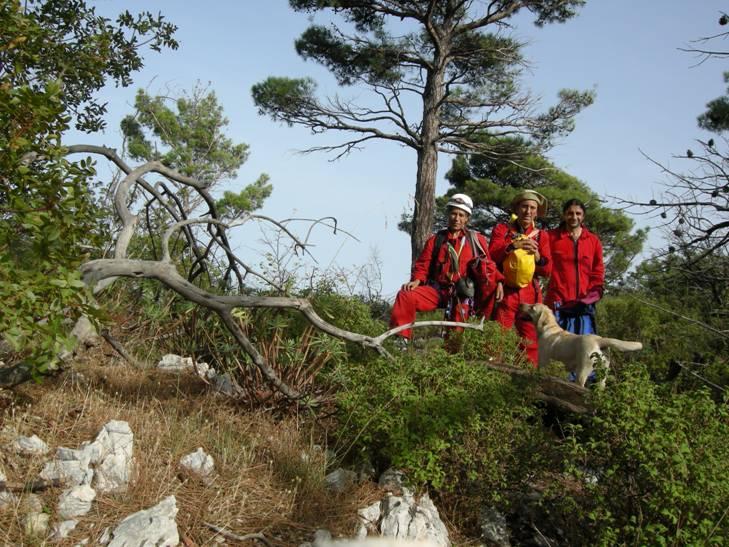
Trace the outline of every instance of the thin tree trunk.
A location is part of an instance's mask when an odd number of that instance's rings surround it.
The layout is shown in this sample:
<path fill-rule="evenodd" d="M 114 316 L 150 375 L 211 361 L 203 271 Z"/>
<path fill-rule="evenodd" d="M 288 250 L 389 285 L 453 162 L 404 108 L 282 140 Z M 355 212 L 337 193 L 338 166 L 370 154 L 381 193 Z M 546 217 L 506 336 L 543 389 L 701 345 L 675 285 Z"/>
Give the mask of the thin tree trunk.
<path fill-rule="evenodd" d="M 436 68 L 428 73 L 423 100 L 423 119 L 421 135 L 421 143 L 417 158 L 417 171 L 414 212 L 411 233 L 411 255 L 412 264 L 418 258 L 433 230 L 435 198 L 435 189 L 438 160 L 437 141 L 440 127 L 439 118 L 440 104 L 443 94 L 443 69 L 436 63 Z"/>

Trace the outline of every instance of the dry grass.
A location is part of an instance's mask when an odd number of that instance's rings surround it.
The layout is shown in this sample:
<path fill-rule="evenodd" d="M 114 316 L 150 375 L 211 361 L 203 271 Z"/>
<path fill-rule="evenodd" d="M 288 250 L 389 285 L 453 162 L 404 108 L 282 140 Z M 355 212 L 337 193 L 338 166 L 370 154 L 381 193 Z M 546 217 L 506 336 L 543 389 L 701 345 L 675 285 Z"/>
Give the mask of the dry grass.
<path fill-rule="evenodd" d="M 20 457 L 3 448 L 17 435 L 38 435 L 53 449 L 59 446 L 77 448 L 81 442 L 93 440 L 102 426 L 111 419 L 128 421 L 135 436 L 136 477 L 127 494 L 98 495 L 90 513 L 80 519 L 79 525 L 61 545 L 72 545 L 88 537 L 92 545 L 107 525 L 113 527 L 128 514 L 153 505 L 169 494 L 175 494 L 179 511 L 177 517 L 178 529 L 188 545 L 217 545 L 214 532 L 205 526 L 206 521 L 240 534 L 263 532 L 274 545 L 287 546 L 310 540 L 315 528 L 326 527 L 336 534 L 351 534 L 355 528 L 356 511 L 377 497 L 373 487 L 365 484 L 342 495 L 334 495 L 324 489 L 323 479 L 327 471 L 324 453 L 316 443 L 321 434 L 304 420 L 296 417 L 277 418 L 265 413 L 251 413 L 211 394 L 204 383 L 189 375 L 172 375 L 115 365 L 98 350 L 75 365 L 75 371 L 37 385 L 25 385 L 12 392 L 0 392 L 0 468 L 11 483 L 23 483 L 36 479 L 46 458 Z M 179 459 L 200 446 L 215 459 L 216 476 L 211 485 L 182 474 L 178 468 Z M 36 545 L 23 535 L 21 507 L 0 511 L 0 543 L 11 545 Z M 61 488 L 53 488 L 39 493 L 45 509 L 51 513 L 51 522 L 57 521 L 54 514 Z"/>

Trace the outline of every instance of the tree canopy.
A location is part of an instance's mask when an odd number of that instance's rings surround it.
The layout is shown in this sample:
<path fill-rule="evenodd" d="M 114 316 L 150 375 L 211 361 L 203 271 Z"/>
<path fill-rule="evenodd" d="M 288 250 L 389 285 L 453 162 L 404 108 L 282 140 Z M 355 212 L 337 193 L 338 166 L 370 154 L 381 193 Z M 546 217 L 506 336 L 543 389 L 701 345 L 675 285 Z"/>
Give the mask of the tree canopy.
<path fill-rule="evenodd" d="M 512 0 L 487 3 L 426 0 L 290 0 L 293 10 L 314 13 L 328 9 L 341 18 L 341 23 L 328 26 L 312 24 L 295 43 L 298 54 L 328 68 L 341 86 L 362 86 L 372 92 L 371 97 L 354 103 L 335 96 L 321 101 L 316 96 L 316 83 L 310 78 L 271 77 L 253 87 L 252 92 L 260 113 L 277 120 L 310 128 L 315 133 L 333 130 L 349 134 L 344 142 L 307 149 L 333 152 L 339 157 L 374 139 L 389 140 L 415 150 L 417 156 L 411 250 L 416 258 L 432 231 L 434 213 L 436 172 L 439 153 L 479 152 L 486 155 L 494 153 L 485 142 L 473 138 L 485 131 L 495 136 L 527 135 L 545 149 L 555 137 L 571 131 L 575 114 L 592 101 L 592 92 L 560 91 L 559 102 L 539 115 L 535 99 L 522 89 L 520 78 L 524 63 L 520 43 L 506 34 L 510 19 L 523 11 L 530 12 L 536 25 L 565 21 L 574 16 L 584 0 Z"/>
<path fill-rule="evenodd" d="M 50 81 L 58 81 L 62 88 L 60 99 L 68 113 L 74 115 L 77 129 L 93 132 L 104 127 L 103 117 L 106 112 L 106 104 L 95 99 L 93 94 L 108 83 L 126 87 L 132 83 L 131 74 L 143 67 L 142 50 L 146 48 L 159 52 L 163 48 L 177 49 L 178 43 L 174 38 L 175 26 L 165 20 L 164 16 L 145 11 L 136 15 L 124 10 L 114 22 L 96 14 L 95 9 L 84 0 L 29 0 L 22 3 L 18 0 L 1 0 L 0 7 L 2 46 L 0 50 L 0 76 L 5 84 L 17 87 L 26 86 L 34 92 L 42 92 Z"/>
<path fill-rule="evenodd" d="M 210 191 L 221 182 L 236 178 L 239 167 L 248 159 L 249 147 L 246 143 L 236 143 L 224 133 L 229 123 L 214 92 L 198 85 L 188 94 L 183 94 L 175 99 L 163 96 L 150 96 L 146 91 L 139 89 L 135 99 L 135 113 L 127 116 L 121 122 L 122 132 L 126 140 L 127 152 L 131 159 L 138 161 L 158 161 L 186 176 L 193 178 L 207 186 Z M 266 174 L 262 174 L 255 182 L 244 187 L 240 192 L 226 191 L 217 205 L 221 215 L 231 217 L 260 208 L 271 193 L 272 187 Z M 182 186 L 177 193 L 183 201 L 183 210 L 189 215 L 200 200 L 189 201 L 192 195 Z"/>

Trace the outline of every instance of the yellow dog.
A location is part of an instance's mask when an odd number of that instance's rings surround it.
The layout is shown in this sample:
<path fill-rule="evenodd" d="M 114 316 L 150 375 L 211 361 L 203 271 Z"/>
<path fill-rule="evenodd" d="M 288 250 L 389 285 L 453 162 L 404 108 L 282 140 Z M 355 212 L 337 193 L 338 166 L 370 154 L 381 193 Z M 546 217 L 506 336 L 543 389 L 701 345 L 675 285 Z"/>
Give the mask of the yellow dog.
<path fill-rule="evenodd" d="M 542 304 L 521 304 L 519 310 L 534 322 L 538 337 L 538 364 L 540 368 L 548 365 L 552 359 L 564 363 L 567 369 L 576 375 L 576 382 L 583 387 L 588 377 L 593 370 L 595 361 L 600 360 L 607 370 L 610 361 L 601 349 L 612 348 L 625 352 L 630 352 L 642 349 L 642 343 L 609 338 L 605 338 L 594 334 L 577 335 L 564 330 L 559 326 L 552 311 L 546 306 Z M 605 379 L 600 380 L 600 387 L 604 387 Z"/>

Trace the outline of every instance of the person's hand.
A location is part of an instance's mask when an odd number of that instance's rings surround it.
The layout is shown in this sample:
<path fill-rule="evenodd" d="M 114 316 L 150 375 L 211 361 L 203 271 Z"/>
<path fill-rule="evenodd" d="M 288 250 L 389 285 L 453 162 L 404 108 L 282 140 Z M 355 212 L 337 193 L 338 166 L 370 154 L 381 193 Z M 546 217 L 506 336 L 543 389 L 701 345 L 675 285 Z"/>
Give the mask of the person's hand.
<path fill-rule="evenodd" d="M 498 304 L 499 303 L 503 300 L 504 296 L 504 291 L 503 284 L 500 280 L 496 285 L 495 294 L 495 300 Z"/>
<path fill-rule="evenodd" d="M 402 290 L 408 291 L 412 290 L 417 287 L 421 284 L 420 280 L 415 279 L 417 280 L 411 281 L 402 285 Z"/>
<path fill-rule="evenodd" d="M 531 254 L 538 254 L 538 248 L 539 248 L 538 244 L 534 239 L 530 238 L 527 238 L 515 241 L 515 248 L 520 248 L 526 251 Z"/>
<path fill-rule="evenodd" d="M 541 257 L 539 251 L 539 246 L 538 242 L 531 238 L 525 238 L 514 241 L 513 244 L 515 249 L 521 249 L 525 250 L 529 254 L 534 255 L 537 262 L 539 261 Z"/>

